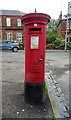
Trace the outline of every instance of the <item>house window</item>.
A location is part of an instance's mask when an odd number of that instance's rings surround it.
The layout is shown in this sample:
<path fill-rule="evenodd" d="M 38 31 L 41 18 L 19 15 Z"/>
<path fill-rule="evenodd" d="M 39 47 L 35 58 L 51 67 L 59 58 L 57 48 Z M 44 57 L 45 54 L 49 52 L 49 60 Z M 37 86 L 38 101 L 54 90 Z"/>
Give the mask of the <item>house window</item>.
<path fill-rule="evenodd" d="M 10 18 L 6 18 L 6 22 L 7 26 L 11 26 L 11 22 Z"/>
<path fill-rule="evenodd" d="M 17 32 L 17 36 L 16 34 L 17 40 L 22 41 L 22 33 L 21 32 Z"/>
<path fill-rule="evenodd" d="M 67 38 L 67 43 L 68 41 L 68 36 Z"/>
<path fill-rule="evenodd" d="M 70 22 L 70 30 L 71 28 L 71 20 Z"/>
<path fill-rule="evenodd" d="M 7 35 L 7 40 L 12 40 L 12 32 L 8 32 Z"/>
<path fill-rule="evenodd" d="M 71 34 L 70 37 L 70 41 L 68 42 L 71 42 Z"/>
<path fill-rule="evenodd" d="M 67 29 L 69 29 L 69 20 L 67 23 Z"/>
<path fill-rule="evenodd" d="M 70 43 L 71 41 L 71 36 L 70 38 Z"/>
<path fill-rule="evenodd" d="M 19 19 L 17 19 L 17 26 L 21 26 L 21 20 Z"/>
<path fill-rule="evenodd" d="M 2 40 L 2 32 L 0 30 L 0 40 Z"/>
<path fill-rule="evenodd" d="M 2 21 L 0 17 L 0 26 L 2 26 Z"/>

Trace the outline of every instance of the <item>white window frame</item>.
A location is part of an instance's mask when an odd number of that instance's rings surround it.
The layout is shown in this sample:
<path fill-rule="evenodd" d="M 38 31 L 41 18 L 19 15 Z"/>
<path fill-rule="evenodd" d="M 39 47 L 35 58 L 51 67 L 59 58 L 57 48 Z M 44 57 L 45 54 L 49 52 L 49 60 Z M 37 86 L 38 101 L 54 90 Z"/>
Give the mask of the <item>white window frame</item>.
<path fill-rule="evenodd" d="M 0 26 L 2 26 L 2 20 L 0 16 Z"/>
<path fill-rule="evenodd" d="M 13 37 L 12 32 L 7 32 L 7 40 L 13 40 Z"/>
<path fill-rule="evenodd" d="M 22 33 L 21 32 L 17 32 L 16 34 L 16 38 L 17 40 L 22 42 Z"/>
<path fill-rule="evenodd" d="M 70 30 L 71 28 L 71 20 L 70 22 Z"/>
<path fill-rule="evenodd" d="M 2 31 L 0 31 L 0 40 L 2 40 Z"/>
<path fill-rule="evenodd" d="M 21 19 L 17 19 L 17 26 L 21 26 Z"/>
<path fill-rule="evenodd" d="M 6 24 L 7 26 L 11 26 L 11 18 L 6 18 Z"/>
<path fill-rule="evenodd" d="M 69 29 L 69 20 L 67 23 L 67 29 Z"/>
<path fill-rule="evenodd" d="M 69 36 L 69 43 L 71 43 L 70 39 L 71 37 L 71 33 Z"/>

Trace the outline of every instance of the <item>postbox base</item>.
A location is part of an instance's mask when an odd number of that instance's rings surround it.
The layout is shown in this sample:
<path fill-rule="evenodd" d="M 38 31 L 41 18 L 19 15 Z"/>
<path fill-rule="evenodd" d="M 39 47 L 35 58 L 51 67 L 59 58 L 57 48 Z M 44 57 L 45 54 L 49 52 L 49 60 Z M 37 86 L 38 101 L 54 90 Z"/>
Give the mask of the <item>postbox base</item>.
<path fill-rule="evenodd" d="M 44 100 L 43 101 L 44 97 L 43 98 L 44 94 L 44 87 L 45 83 L 44 82 L 42 83 L 31 83 L 25 82 L 24 85 L 25 89 L 24 93 L 25 92 L 24 96 L 25 102 L 32 104 L 42 104 Z"/>

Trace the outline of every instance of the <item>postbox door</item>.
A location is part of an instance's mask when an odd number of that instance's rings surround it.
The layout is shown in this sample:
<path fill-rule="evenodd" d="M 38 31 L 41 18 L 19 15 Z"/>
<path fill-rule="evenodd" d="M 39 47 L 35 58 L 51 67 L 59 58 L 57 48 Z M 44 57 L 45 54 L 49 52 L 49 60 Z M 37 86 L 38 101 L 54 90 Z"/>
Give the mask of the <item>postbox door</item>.
<path fill-rule="evenodd" d="M 26 46 L 26 65 L 28 65 L 24 68 L 26 69 L 25 72 L 27 73 L 25 77 L 26 77 L 26 81 L 28 82 L 39 83 L 44 81 L 44 77 L 45 65 L 45 53 L 46 45 L 46 41 L 45 32 L 44 34 L 45 30 L 46 29 L 43 29 L 44 33 L 43 31 L 43 34 L 39 33 L 41 34 L 37 33 L 38 34 L 34 33 L 36 34 L 30 34 L 28 38 L 27 37 Z"/>

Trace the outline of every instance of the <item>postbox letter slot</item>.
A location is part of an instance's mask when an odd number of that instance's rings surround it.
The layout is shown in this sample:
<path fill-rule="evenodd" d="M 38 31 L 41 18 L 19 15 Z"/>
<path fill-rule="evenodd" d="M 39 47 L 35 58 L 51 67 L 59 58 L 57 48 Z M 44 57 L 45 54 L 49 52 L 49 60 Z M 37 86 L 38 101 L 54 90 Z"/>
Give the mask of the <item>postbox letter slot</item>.
<path fill-rule="evenodd" d="M 41 28 L 29 28 L 29 31 L 41 31 Z"/>

